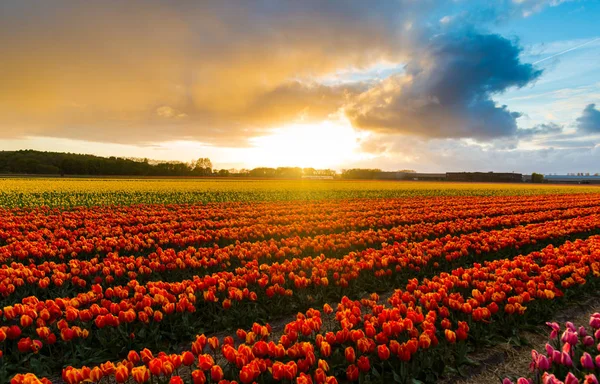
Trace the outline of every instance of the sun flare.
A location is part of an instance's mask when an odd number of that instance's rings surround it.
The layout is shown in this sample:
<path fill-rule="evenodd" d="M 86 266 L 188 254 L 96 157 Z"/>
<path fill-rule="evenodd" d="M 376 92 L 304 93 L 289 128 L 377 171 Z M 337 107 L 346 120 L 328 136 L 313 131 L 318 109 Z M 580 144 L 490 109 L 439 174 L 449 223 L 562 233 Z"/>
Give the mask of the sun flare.
<path fill-rule="evenodd" d="M 340 123 L 328 121 L 316 124 L 295 124 L 275 129 L 271 135 L 257 137 L 250 140 L 253 145 L 250 166 L 263 166 L 267 165 L 278 166 L 293 166 L 323 168 L 329 168 L 338 166 L 358 156 L 358 140 L 362 135 L 350 126 Z"/>

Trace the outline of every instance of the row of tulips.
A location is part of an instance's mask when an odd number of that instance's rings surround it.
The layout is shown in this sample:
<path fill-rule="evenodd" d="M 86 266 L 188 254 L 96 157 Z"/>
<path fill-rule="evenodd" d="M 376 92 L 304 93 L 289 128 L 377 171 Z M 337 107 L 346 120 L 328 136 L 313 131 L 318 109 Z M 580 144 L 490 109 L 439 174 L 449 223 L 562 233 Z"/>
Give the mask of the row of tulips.
<path fill-rule="evenodd" d="M 341 217 L 354 218 L 366 217 L 366 213 L 373 210 L 380 214 L 386 214 L 391 211 L 419 209 L 426 205 L 421 197 L 412 199 L 328 200 L 316 202 L 312 201 L 291 201 L 240 203 L 214 203 L 202 205 L 153 205 L 121 206 L 76 207 L 65 210 L 56 208 L 52 209 L 45 207 L 10 209 L 0 207 L 0 213 L 8 219 L 0 224 L 0 238 L 5 240 L 14 236 L 18 239 L 26 233 L 30 239 L 48 240 L 54 237 L 65 237 L 64 229 L 71 231 L 82 230 L 95 222 L 110 223 L 117 228 L 131 229 L 137 232 L 146 232 L 144 225 L 156 223 L 182 222 L 189 221 L 197 222 L 199 227 L 210 229 L 251 225 L 259 223 L 268 224 L 290 224 L 299 219 L 311 221 L 336 219 Z M 448 198 L 428 199 L 434 205 L 443 205 L 447 207 L 462 206 L 477 201 L 486 204 L 502 201 L 510 201 L 511 198 L 478 198 Z M 562 195 L 539 197 L 542 202 L 562 198 Z M 522 197 L 517 201 L 532 201 L 532 197 Z M 49 230 L 37 235 L 36 233 L 43 229 Z M 78 231 L 71 234 L 77 235 Z"/>
<path fill-rule="evenodd" d="M 329 305 L 323 306 L 323 312 L 311 309 L 285 325 L 282 332 L 276 333 L 267 325 L 254 324 L 251 330 L 238 330 L 235 335 L 224 338 L 197 336 L 190 349 L 178 354 L 154 353 L 146 349 L 139 352 L 131 351 L 123 361 L 107 362 L 95 367 L 65 368 L 61 376 L 66 383 L 99 382 L 107 377 L 119 383 L 227 383 L 280 382 L 315 383 L 360 382 L 436 383 L 447 371 L 445 367 L 464 363 L 468 346 L 494 334 L 502 334 L 534 320 L 535 315 L 546 315 L 547 309 L 557 304 L 560 297 L 578 295 L 584 288 L 593 289 L 600 284 L 600 235 L 567 243 L 559 247 L 550 247 L 529 254 L 475 265 L 471 268 L 461 268 L 424 280 L 412 279 L 403 290 L 397 290 L 386 304 L 381 304 L 376 294 L 359 301 L 343 298 L 335 310 Z M 558 348 L 560 356 L 574 352 L 575 338 L 582 337 L 582 343 L 595 344 L 578 330 L 571 329 L 560 339 L 574 347 Z M 20 374 L 11 379 L 13 384 L 26 383 L 26 375 Z M 569 360 L 562 356 L 560 362 Z"/>
<path fill-rule="evenodd" d="M 250 204 L 234 209 L 226 209 L 230 204 L 207 206 L 141 206 L 116 208 L 114 211 L 101 207 L 62 212 L 58 211 L 51 215 L 44 214 L 44 209 L 24 215 L 17 211 L 7 217 L 0 230 L 0 239 L 12 246 L 5 249 L 20 252 L 19 257 L 27 257 L 31 256 L 22 253 L 25 246 L 32 242 L 55 244 L 59 247 L 71 246 L 77 254 L 83 252 L 103 252 L 123 250 L 136 244 L 111 243 L 77 243 L 77 240 L 93 238 L 126 241 L 136 238 L 144 240 L 163 232 L 168 232 L 190 237 L 189 230 L 208 236 L 216 237 L 220 234 L 229 232 L 218 230 L 243 231 L 241 235 L 261 237 L 260 228 L 267 233 L 277 234 L 292 230 L 317 232 L 327 229 L 338 230 L 342 228 L 358 228 L 376 224 L 375 217 L 386 217 L 406 211 L 419 213 L 431 209 L 423 202 L 402 203 L 402 200 L 387 200 L 380 199 L 371 201 L 368 207 L 363 201 L 327 202 L 318 207 L 313 203 L 308 204 L 274 203 Z M 460 210 L 467 207 L 468 202 L 454 201 L 447 201 L 447 208 L 451 210 L 455 207 Z M 39 255 L 34 252 L 31 257 L 52 257 L 52 254 Z M 153 240 L 152 245 L 160 241 L 160 237 Z M 62 255 L 73 255 L 71 251 Z M 204 237 L 196 241 L 206 241 Z M 507 204 L 501 200 L 497 200 L 502 204 Z"/>
<path fill-rule="evenodd" d="M 531 351 L 530 377 L 521 377 L 516 380 L 516 384 L 598 384 L 600 375 L 600 313 L 594 313 L 589 320 L 589 327 L 581 326 L 577 327 L 571 322 L 566 322 L 563 330 L 557 322 L 547 323 L 550 328 L 549 340 L 545 347 L 545 351 L 539 352 L 535 349 Z M 503 379 L 503 384 L 515 384 L 510 378 Z"/>
<path fill-rule="evenodd" d="M 381 218 L 391 212 L 420 210 L 427 206 L 449 209 L 478 205 L 546 203 L 568 199 L 575 201 L 593 198 L 595 195 L 565 195 L 529 196 L 438 198 L 328 200 L 316 202 L 307 201 L 301 202 L 294 201 L 241 203 L 227 203 L 199 205 L 142 205 L 126 207 L 97 207 L 89 208 L 79 207 L 68 210 L 50 209 L 45 207 L 13 209 L 0 208 L 0 213 L 6 220 L 0 222 L 0 242 L 11 242 L 25 240 L 34 240 L 47 241 L 62 238 L 87 236 L 90 232 L 108 234 L 112 231 L 116 234 L 129 232 L 142 233 L 153 231 L 153 227 L 145 227 L 154 224 L 194 222 L 198 229 L 214 229 L 262 224 L 291 224 L 295 222 L 316 221 L 328 221 L 342 218 L 353 219 L 376 216 Z"/>
<path fill-rule="evenodd" d="M 498 256 L 498 251 L 522 247 L 574 234 L 586 233 L 600 229 L 600 214 L 585 217 L 534 224 L 490 232 L 482 231 L 454 237 L 449 236 L 417 243 L 396 243 L 380 249 L 349 254 L 337 260 L 321 257 L 288 260 L 268 265 L 250 263 L 234 272 L 223 272 L 174 283 L 152 282 L 141 284 L 134 280 L 123 286 L 116 286 L 105 289 L 95 284 L 91 291 L 71 297 L 42 301 L 34 297 L 28 297 L 18 304 L 4 308 L 2 324 L 8 338 L 16 343 L 24 339 L 38 340 L 34 347 L 40 359 L 58 351 L 75 361 L 87 355 L 90 344 L 101 346 L 109 354 L 117 354 L 124 348 L 140 345 L 157 345 L 166 339 L 184 337 L 195 329 L 217 329 L 229 324 L 252 320 L 259 316 L 271 316 L 288 313 L 296 308 L 341 297 L 343 293 L 356 295 L 365 290 L 387 290 L 415 275 L 430 273 L 439 268 L 447 269 L 474 260 Z M 22 351 L 31 352 L 24 344 L 23 348 L 12 348 L 8 360 L 13 364 L 22 360 Z"/>
<path fill-rule="evenodd" d="M 386 229 L 341 233 L 302 238 L 298 237 L 250 243 L 241 243 L 226 247 L 198 248 L 190 247 L 181 251 L 160 248 L 146 256 L 121 256 L 114 252 L 101 259 L 84 260 L 72 259 L 67 263 L 46 262 L 34 265 L 13 262 L 0 270 L 0 295 L 8 302 L 6 298 L 19 299 L 32 295 L 43 298 L 52 292 L 56 295 L 56 288 L 65 293 L 85 292 L 93 284 L 100 284 L 106 287 L 123 284 L 131 280 L 137 280 L 142 283 L 149 280 L 181 280 L 199 273 L 206 273 L 217 270 L 232 270 L 256 259 L 260 265 L 287 258 L 298 258 L 313 254 L 325 253 L 329 257 L 339 257 L 351 251 L 359 251 L 368 248 L 380 248 L 382 244 L 398 241 L 415 241 L 481 230 L 510 227 L 555 219 L 563 219 L 600 214 L 600 205 L 592 207 L 549 210 L 526 213 L 413 224 Z"/>
<path fill-rule="evenodd" d="M 146 254 L 160 247 L 184 248 L 190 246 L 228 245 L 240 241 L 251 241 L 300 236 L 309 236 L 372 228 L 386 228 L 425 221 L 440 221 L 471 217 L 497 215 L 519 212 L 527 212 L 599 205 L 600 198 L 594 195 L 577 195 L 540 201 L 528 200 L 521 201 L 496 199 L 493 205 L 481 202 L 485 208 L 478 204 L 458 204 L 451 201 L 447 204 L 433 205 L 423 202 L 421 206 L 408 209 L 386 210 L 388 200 L 374 200 L 370 209 L 365 208 L 360 218 L 348 217 L 349 213 L 327 219 L 308 220 L 302 215 L 292 216 L 293 222 L 284 224 L 272 224 L 260 222 L 255 224 L 221 228 L 207 229 L 201 220 L 184 216 L 178 220 L 160 223 L 153 223 L 151 215 L 146 222 L 130 226 L 121 226 L 121 220 L 86 219 L 84 226 L 72 230 L 67 226 L 61 226 L 62 219 L 55 222 L 59 227 L 53 231 L 44 225 L 48 224 L 42 215 L 37 221 L 29 217 L 13 216 L 29 222 L 37 222 L 34 227 L 40 230 L 16 230 L 0 233 L 0 238 L 5 237 L 6 244 L 0 247 L 0 260 L 4 263 L 21 260 L 28 263 L 44 262 L 48 259 L 92 258 L 111 252 L 120 252 Z M 137 217 L 137 207 L 131 207 L 128 216 Z M 94 217 L 94 208 L 82 214 Z M 156 216 L 164 208 L 157 207 Z M 195 208 L 202 211 L 202 205 Z"/>

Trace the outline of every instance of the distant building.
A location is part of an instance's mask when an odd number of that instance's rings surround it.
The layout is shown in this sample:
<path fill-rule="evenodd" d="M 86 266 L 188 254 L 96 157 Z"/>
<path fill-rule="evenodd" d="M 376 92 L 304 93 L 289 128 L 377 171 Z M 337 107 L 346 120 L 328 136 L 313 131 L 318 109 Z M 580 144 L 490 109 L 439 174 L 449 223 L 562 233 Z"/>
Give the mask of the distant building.
<path fill-rule="evenodd" d="M 401 173 L 397 172 L 381 171 L 383 172 L 378 172 L 375 176 L 376 179 L 389 180 L 398 180 L 400 179 L 399 174 Z"/>
<path fill-rule="evenodd" d="M 382 171 L 377 174 L 375 178 L 382 180 L 412 180 L 427 181 L 425 180 L 434 181 L 441 181 L 446 180 L 446 173 L 427 173 L 405 172 L 390 172 Z"/>
<path fill-rule="evenodd" d="M 446 179 L 446 174 L 444 173 L 403 173 L 401 177 L 405 180 L 426 181 L 445 181 Z"/>
<path fill-rule="evenodd" d="M 545 182 L 552 183 L 558 183 L 579 184 L 600 184 L 600 176 L 588 175 L 589 176 L 577 175 L 545 175 L 544 178 Z"/>
<path fill-rule="evenodd" d="M 520 173 L 511 173 L 479 172 L 449 172 L 445 174 L 448 181 L 467 182 L 503 182 L 518 183 L 523 182 L 523 175 Z"/>

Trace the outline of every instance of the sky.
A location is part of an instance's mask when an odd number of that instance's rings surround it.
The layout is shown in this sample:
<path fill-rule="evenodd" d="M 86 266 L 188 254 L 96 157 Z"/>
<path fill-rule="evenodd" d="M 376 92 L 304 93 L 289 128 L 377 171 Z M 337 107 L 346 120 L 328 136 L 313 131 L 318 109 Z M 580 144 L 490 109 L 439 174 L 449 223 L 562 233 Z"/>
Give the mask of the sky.
<path fill-rule="evenodd" d="M 596 0 L 329 0 L 241 0 L 237 1 L 145 0 L 86 2 L 71 0 L 0 1 L 0 150 L 30 149 L 184 161 L 208 156 L 217 169 L 290 166 L 342 169 L 364 167 L 388 170 L 413 169 L 422 172 L 467 171 L 510 171 L 526 173 L 600 172 L 600 1 Z"/>

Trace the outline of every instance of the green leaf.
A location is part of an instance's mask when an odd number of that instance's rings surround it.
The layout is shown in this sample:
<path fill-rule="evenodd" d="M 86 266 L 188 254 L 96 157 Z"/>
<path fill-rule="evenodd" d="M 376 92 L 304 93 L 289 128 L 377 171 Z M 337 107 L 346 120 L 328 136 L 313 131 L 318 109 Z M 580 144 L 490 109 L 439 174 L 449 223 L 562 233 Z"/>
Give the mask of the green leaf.
<path fill-rule="evenodd" d="M 374 376 L 379 379 L 381 376 L 381 375 L 376 368 L 373 367 L 371 371 Z"/>

